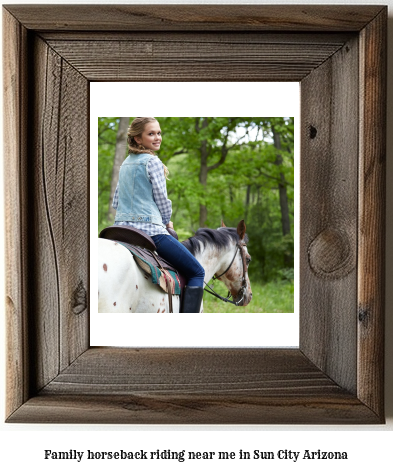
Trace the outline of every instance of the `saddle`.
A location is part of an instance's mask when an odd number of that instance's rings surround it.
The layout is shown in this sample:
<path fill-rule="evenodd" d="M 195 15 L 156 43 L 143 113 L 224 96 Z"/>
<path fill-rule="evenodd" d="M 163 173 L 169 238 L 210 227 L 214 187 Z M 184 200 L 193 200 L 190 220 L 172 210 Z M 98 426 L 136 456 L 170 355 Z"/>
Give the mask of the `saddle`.
<path fill-rule="evenodd" d="M 156 251 L 156 247 L 154 242 L 150 236 L 139 230 L 129 226 L 119 225 L 115 225 L 103 229 L 99 235 L 99 239 L 100 238 L 122 242 L 148 249 L 152 251 Z"/>
<path fill-rule="evenodd" d="M 118 241 L 145 248 L 152 251 L 156 251 L 156 247 L 154 241 L 144 232 L 130 226 L 119 225 L 115 225 L 106 228 L 102 230 L 99 236 L 101 238 Z M 178 240 L 177 233 L 172 229 L 167 229 L 172 236 Z"/>
<path fill-rule="evenodd" d="M 115 241 L 126 247 L 133 255 L 137 263 L 146 273 L 152 277 L 153 283 L 158 284 L 170 297 L 170 307 L 171 305 L 171 295 L 174 294 L 180 295 L 185 282 L 184 278 L 180 274 L 171 264 L 157 254 L 154 242 L 148 235 L 141 231 L 130 226 L 114 225 L 104 229 L 99 233 L 99 238 Z M 168 229 L 173 236 L 177 239 L 177 234 L 172 229 Z"/>

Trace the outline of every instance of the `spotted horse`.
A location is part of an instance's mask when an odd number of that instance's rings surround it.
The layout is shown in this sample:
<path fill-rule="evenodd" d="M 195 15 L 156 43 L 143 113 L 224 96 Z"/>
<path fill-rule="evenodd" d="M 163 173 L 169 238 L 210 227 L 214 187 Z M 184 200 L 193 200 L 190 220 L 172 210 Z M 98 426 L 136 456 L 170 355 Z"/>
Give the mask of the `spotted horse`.
<path fill-rule="evenodd" d="M 131 254 L 126 248 L 115 241 L 99 238 L 98 243 L 98 313 L 169 313 L 169 306 L 168 295 L 162 291 L 160 287 L 152 282 L 138 265 Z M 204 268 L 205 272 L 205 282 L 209 282 L 213 278 L 222 281 L 228 289 L 228 296 L 224 297 L 217 294 L 210 286 L 205 283 L 205 290 L 224 301 L 240 306 L 245 306 L 249 304 L 252 298 L 251 286 L 248 275 L 248 266 L 251 260 L 247 247 L 248 239 L 244 220 L 241 220 L 236 228 L 226 227 L 223 222 L 221 227 L 217 229 L 199 229 L 194 236 L 181 243 L 191 252 Z M 175 295 L 171 297 L 173 313 L 178 313 L 180 308 L 180 297 Z"/>

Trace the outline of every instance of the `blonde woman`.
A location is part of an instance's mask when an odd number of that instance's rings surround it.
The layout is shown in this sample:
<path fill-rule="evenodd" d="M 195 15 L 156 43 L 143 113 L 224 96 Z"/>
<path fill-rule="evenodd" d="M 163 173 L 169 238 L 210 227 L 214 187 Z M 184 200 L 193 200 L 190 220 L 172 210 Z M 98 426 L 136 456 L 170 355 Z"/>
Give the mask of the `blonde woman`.
<path fill-rule="evenodd" d="M 168 232 L 168 228 L 173 229 L 173 224 L 170 219 L 172 212 L 172 204 L 167 195 L 166 180 L 168 170 L 155 153 L 160 149 L 162 138 L 160 126 L 157 120 L 153 117 L 137 117 L 131 124 L 128 130 L 128 145 L 130 154 L 123 163 L 120 169 L 118 182 L 113 201 L 113 206 L 116 210 L 115 225 L 128 225 L 144 232 L 152 238 L 157 248 L 157 253 L 179 270 L 186 279 L 186 286 L 182 300 L 181 313 L 199 313 L 203 295 L 204 269 L 190 252 Z"/>

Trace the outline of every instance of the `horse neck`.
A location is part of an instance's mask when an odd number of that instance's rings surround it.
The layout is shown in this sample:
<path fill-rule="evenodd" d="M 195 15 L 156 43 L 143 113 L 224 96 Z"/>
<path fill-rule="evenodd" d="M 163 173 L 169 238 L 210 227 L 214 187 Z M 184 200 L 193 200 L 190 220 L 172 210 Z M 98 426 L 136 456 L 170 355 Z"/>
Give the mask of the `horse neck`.
<path fill-rule="evenodd" d="M 214 246 L 207 244 L 202 253 L 199 253 L 195 256 L 204 269 L 205 271 L 205 282 L 207 282 L 212 278 L 214 274 L 224 272 L 229 264 L 230 260 L 233 256 L 233 250 L 232 246 L 225 248 L 227 249 L 217 250 Z"/>

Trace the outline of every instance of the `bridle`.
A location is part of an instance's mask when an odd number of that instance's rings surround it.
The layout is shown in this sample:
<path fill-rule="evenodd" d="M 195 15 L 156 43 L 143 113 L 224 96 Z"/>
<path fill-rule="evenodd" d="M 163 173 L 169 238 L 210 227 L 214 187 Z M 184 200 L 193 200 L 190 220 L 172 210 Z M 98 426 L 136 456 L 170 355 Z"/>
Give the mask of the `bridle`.
<path fill-rule="evenodd" d="M 242 281 L 242 285 L 238 293 L 235 298 L 241 298 L 237 301 L 233 301 L 229 299 L 232 296 L 229 290 L 226 298 L 219 295 L 204 281 L 205 285 L 212 291 L 207 290 L 205 286 L 204 291 L 209 293 L 225 302 L 227 302 L 239 306 L 242 301 L 243 301 L 247 286 L 247 267 L 244 247 L 246 247 L 246 243 L 242 242 L 237 242 L 236 247 L 235 253 L 233 257 L 231 262 L 225 271 L 218 276 L 214 275 L 212 279 L 214 281 L 216 280 L 228 272 L 232 265 L 239 249 L 241 255 L 243 270 Z"/>

